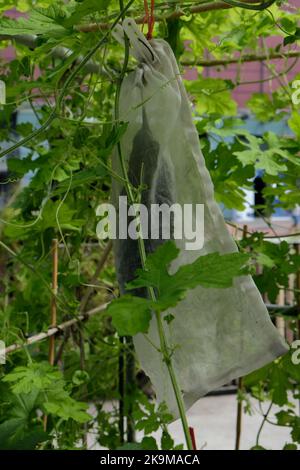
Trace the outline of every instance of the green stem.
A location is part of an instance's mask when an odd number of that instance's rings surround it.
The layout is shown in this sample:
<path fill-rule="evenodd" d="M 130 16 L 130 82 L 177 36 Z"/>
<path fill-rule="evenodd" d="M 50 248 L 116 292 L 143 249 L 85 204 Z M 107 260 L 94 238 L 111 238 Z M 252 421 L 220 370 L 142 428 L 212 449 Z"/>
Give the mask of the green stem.
<path fill-rule="evenodd" d="M 188 425 L 183 398 L 172 362 L 162 321 L 161 315 L 159 312 L 155 312 L 160 344 L 161 352 L 168 371 L 175 396 L 178 409 L 182 425 L 188 450 L 193 450 L 193 447 Z M 128 38 L 125 36 L 125 55 L 122 70 L 118 82 L 115 100 L 115 119 L 117 124 L 119 120 L 119 104 L 121 85 L 127 69 L 129 57 L 129 47 Z M 129 179 L 127 171 L 125 159 L 122 153 L 121 143 L 118 141 L 117 148 L 118 154 L 121 166 L 122 176 L 123 176 L 125 188 L 130 204 L 135 203 L 135 197 Z M 147 257 L 143 238 L 139 237 L 138 240 L 139 253 L 142 267 L 145 271 Z M 152 301 L 156 302 L 156 296 L 153 288 L 149 286 L 148 291 Z M 120 4 L 123 2 L 120 0 Z"/>
<path fill-rule="evenodd" d="M 256 438 L 256 446 L 259 446 L 259 441 L 261 433 L 266 422 L 268 418 L 270 412 L 273 405 L 273 404 L 272 400 L 268 408 L 266 413 L 265 413 L 261 424 L 258 431 Z"/>
<path fill-rule="evenodd" d="M 263 10 L 269 7 L 273 4 L 274 4 L 276 0 L 274 0 L 262 1 L 261 3 L 257 2 L 260 5 L 254 5 L 241 2 L 234 0 L 222 0 L 223 2 L 232 6 L 233 7 L 240 7 L 240 8 L 252 10 L 259 11 Z"/>
<path fill-rule="evenodd" d="M 119 15 L 116 18 L 109 29 L 104 35 L 97 43 L 83 58 L 74 70 L 69 76 L 65 82 L 59 95 L 56 103 L 53 109 L 48 117 L 42 126 L 4 151 L 0 152 L 0 158 L 1 158 L 17 149 L 18 148 L 26 144 L 31 140 L 39 135 L 44 132 L 58 115 L 62 102 L 70 84 L 71 84 L 76 77 L 79 72 L 86 64 L 96 52 L 106 41 L 112 29 L 116 26 L 119 21 L 130 7 L 135 0 L 130 0 Z"/>

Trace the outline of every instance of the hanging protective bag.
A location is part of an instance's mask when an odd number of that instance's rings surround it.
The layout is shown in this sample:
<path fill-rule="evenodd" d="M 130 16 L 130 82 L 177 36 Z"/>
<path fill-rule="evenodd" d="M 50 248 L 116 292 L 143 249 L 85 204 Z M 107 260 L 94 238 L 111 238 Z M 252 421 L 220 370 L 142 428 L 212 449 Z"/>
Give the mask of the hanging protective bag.
<path fill-rule="evenodd" d="M 187 249 L 189 239 L 174 240 L 181 253 L 171 266 L 171 272 L 175 272 L 179 266 L 192 262 L 200 256 L 215 252 L 222 254 L 236 252 L 237 248 L 226 227 L 220 208 L 214 199 L 213 186 L 200 149 L 198 134 L 192 119 L 191 106 L 182 82 L 176 60 L 169 45 L 163 40 L 147 40 L 139 31 L 132 20 L 126 19 L 114 34 L 121 43 L 124 29 L 130 41 L 131 52 L 139 62 L 136 69 L 128 74 L 122 84 L 120 95 L 120 119 L 129 124 L 121 140 L 122 152 L 127 162 L 129 179 L 134 187 L 143 184 L 142 201 L 148 208 L 152 204 L 179 204 L 182 208 L 186 204 L 204 204 L 204 245 L 199 249 Z M 287 351 L 288 347 L 270 320 L 268 312 L 250 275 L 234 278 L 232 288 L 206 288 L 199 286 L 189 292 L 171 311 L 174 318 L 169 324 L 163 323 L 169 346 L 174 348 L 172 360 L 187 409 L 202 396 L 233 379 L 244 375 L 270 362 Z M 148 334 L 137 334 L 134 338 L 135 349 L 141 366 L 150 378 L 159 402 L 165 401 L 174 418 L 178 416 L 176 401 L 166 367 L 161 355 L 151 344 L 159 344 L 156 321 L 153 316 Z M 117 275 L 122 293 L 125 293 L 125 284 L 134 278 L 135 269 L 140 267 L 137 240 L 118 240 L 114 242 Z M 115 207 L 119 207 L 119 196 L 126 194 L 121 182 L 114 181 L 112 194 Z M 162 240 L 145 240 L 146 250 L 152 253 Z M 114 171 L 122 174 L 118 156 L 116 152 L 113 157 Z M 194 224 L 193 216 L 189 223 Z"/>

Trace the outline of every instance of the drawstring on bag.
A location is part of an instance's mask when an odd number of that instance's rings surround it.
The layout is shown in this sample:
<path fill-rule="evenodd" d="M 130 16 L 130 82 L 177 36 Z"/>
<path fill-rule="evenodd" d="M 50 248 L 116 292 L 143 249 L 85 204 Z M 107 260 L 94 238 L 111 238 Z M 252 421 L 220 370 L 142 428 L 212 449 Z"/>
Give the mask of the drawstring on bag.
<path fill-rule="evenodd" d="M 148 29 L 147 35 L 146 36 L 148 40 L 151 40 L 153 36 L 153 32 L 155 21 L 154 10 L 155 4 L 155 0 L 150 0 L 150 13 L 149 11 L 148 0 L 144 0 L 144 4 L 145 14 L 142 26 L 142 32 L 144 27 L 145 23 L 147 23 Z"/>
<path fill-rule="evenodd" d="M 158 59 L 156 54 L 154 50 L 151 45 L 140 30 L 132 18 L 127 18 L 123 20 L 122 25 L 120 24 L 116 25 L 112 32 L 113 37 L 122 45 L 124 45 L 124 35 L 125 33 L 130 42 L 130 53 L 139 61 L 148 63 L 152 63 Z M 154 21 L 153 24 L 154 27 Z"/>

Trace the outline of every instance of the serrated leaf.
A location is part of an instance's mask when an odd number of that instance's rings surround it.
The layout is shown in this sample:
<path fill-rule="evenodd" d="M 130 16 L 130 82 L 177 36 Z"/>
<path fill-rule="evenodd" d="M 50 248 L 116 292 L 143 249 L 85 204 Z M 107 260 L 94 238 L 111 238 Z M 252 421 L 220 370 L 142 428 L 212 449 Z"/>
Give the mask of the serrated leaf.
<path fill-rule="evenodd" d="M 49 364 L 41 362 L 42 363 L 32 363 L 27 366 L 20 366 L 13 369 L 10 373 L 3 377 L 3 382 L 12 383 L 11 388 L 14 394 L 19 394 L 23 393 L 27 394 L 35 390 L 41 390 L 45 388 L 55 381 L 59 380 L 61 376 L 60 372 L 52 368 Z"/>
<path fill-rule="evenodd" d="M 162 245 L 152 254 L 147 257 L 145 270 L 137 270 L 137 278 L 127 284 L 127 289 L 134 289 L 142 287 L 152 287 L 157 291 L 158 299 L 152 306 L 155 310 L 162 311 L 177 304 L 179 300 L 183 299 L 187 290 L 200 286 L 208 288 L 224 288 L 232 286 L 233 277 L 243 274 L 242 270 L 249 258 L 248 254 L 234 253 L 222 255 L 215 253 L 201 256 L 191 264 L 181 266 L 175 273 L 171 275 L 168 270 L 171 262 L 176 258 L 179 252 L 173 241 L 167 241 Z"/>
<path fill-rule="evenodd" d="M 188 81 L 185 83 L 188 91 L 195 99 L 197 112 L 201 115 L 210 114 L 217 114 L 225 116 L 235 116 L 237 111 L 237 103 L 232 98 L 230 92 L 234 86 L 230 80 L 224 80 L 217 78 L 210 78 L 199 76 L 195 81 Z"/>
<path fill-rule="evenodd" d="M 79 23 L 85 16 L 90 15 L 95 15 L 95 13 L 100 12 L 104 10 L 109 6 L 110 0 L 83 0 L 82 2 L 78 2 L 75 7 L 74 10 L 68 19 L 63 23 L 67 27 L 72 26 Z"/>
<path fill-rule="evenodd" d="M 132 336 L 140 332 L 147 333 L 151 318 L 151 304 L 148 299 L 127 295 L 125 295 L 115 300 L 108 306 L 107 311 L 112 318 L 112 322 L 117 331 L 120 336 L 125 336 L 127 335 Z"/>
<path fill-rule="evenodd" d="M 38 8 L 31 10 L 29 18 L 21 17 L 16 20 L 8 18 L 1 18 L 0 23 L 0 34 L 12 36 L 19 34 L 26 34 L 41 35 L 58 38 L 69 34 L 66 28 L 61 24 L 65 17 L 64 11 L 61 7 L 54 5 L 46 9 Z"/>
<path fill-rule="evenodd" d="M 65 396 L 62 400 L 50 401 L 44 403 L 44 408 L 47 413 L 52 414 L 59 417 L 64 420 L 68 420 L 71 419 L 77 422 L 81 423 L 85 423 L 91 420 L 92 417 L 86 411 L 88 407 L 86 403 L 76 401 L 69 396 Z"/>

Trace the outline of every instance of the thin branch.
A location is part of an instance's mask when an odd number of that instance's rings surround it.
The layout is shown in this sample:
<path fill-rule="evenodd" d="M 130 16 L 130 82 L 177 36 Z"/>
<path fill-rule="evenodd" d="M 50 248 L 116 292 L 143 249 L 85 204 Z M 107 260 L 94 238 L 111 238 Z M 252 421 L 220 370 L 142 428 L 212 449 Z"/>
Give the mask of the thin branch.
<path fill-rule="evenodd" d="M 253 10 L 263 10 L 267 8 L 273 4 L 276 0 L 270 0 L 267 2 L 260 2 L 257 0 L 243 0 L 240 2 L 229 2 L 229 0 L 225 1 L 217 1 L 209 2 L 199 5 L 191 7 L 187 9 L 176 9 L 176 10 L 164 15 L 155 15 L 155 21 L 160 22 L 168 20 L 177 19 L 183 16 L 189 16 L 192 14 L 198 14 L 207 12 L 212 11 L 228 9 L 238 7 Z M 91 23 L 93 24 L 79 25 L 74 27 L 78 31 L 87 33 L 101 31 L 110 28 L 110 23 Z M 143 24 L 144 20 L 144 15 L 134 19 L 137 24 Z"/>
<path fill-rule="evenodd" d="M 226 225 L 228 225 L 234 228 L 239 231 L 243 232 L 244 230 L 243 228 L 239 226 L 235 223 L 226 220 Z M 285 238 L 289 237 L 300 236 L 300 232 L 294 232 L 296 233 L 292 233 L 282 234 L 281 233 L 280 238 Z M 265 239 L 277 239 L 278 237 L 279 236 L 271 235 L 266 235 L 262 238 Z M 247 231 L 247 234 L 252 235 L 257 232 L 254 230 L 252 231 Z"/>
<path fill-rule="evenodd" d="M 271 60 L 276 59 L 287 59 L 291 58 L 300 57 L 300 50 L 292 50 L 294 51 L 282 52 L 275 52 L 268 54 L 270 55 L 264 54 L 252 54 L 226 59 L 215 59 L 188 61 L 180 61 L 181 65 L 186 66 L 198 66 L 209 67 L 224 66 L 232 64 L 250 62 L 254 62 L 263 61 L 269 59 Z"/>
<path fill-rule="evenodd" d="M 270 412 L 273 405 L 273 401 L 271 401 L 266 413 L 263 415 L 263 419 L 258 431 L 256 438 L 256 446 L 259 446 L 259 441 L 261 434 L 261 433 L 266 422 L 268 418 Z"/>

